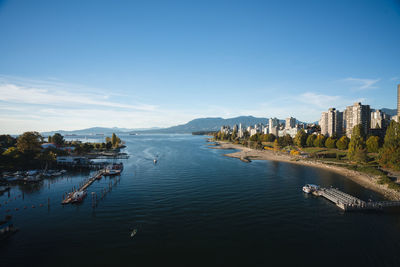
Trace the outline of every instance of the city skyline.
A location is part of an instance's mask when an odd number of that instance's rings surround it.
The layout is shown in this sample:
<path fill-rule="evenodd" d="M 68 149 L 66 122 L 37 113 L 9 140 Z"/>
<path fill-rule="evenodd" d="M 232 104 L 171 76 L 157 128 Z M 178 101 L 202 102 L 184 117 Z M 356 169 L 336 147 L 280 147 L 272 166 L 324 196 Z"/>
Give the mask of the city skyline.
<path fill-rule="evenodd" d="M 306 6 L 294 1 L 284 2 L 207 2 L 195 3 L 169 2 L 168 14 L 164 12 L 167 4 L 162 2 L 142 3 L 122 3 L 113 7 L 106 2 L 85 3 L 10 1 L 2 1 L 0 5 L 0 30 L 2 34 L 0 72 L 0 132 L 17 134 L 28 130 L 47 131 L 63 129 L 68 130 L 87 128 L 95 126 L 132 128 L 167 127 L 184 123 L 196 118 L 209 117 L 234 117 L 242 115 L 285 118 L 292 116 L 301 121 L 311 122 L 318 121 L 322 112 L 334 107 L 342 111 L 357 101 L 376 109 L 387 108 L 395 109 L 400 73 L 396 59 L 400 56 L 397 46 L 400 40 L 397 30 L 400 26 L 400 5 L 396 2 L 388 1 L 319 3 L 311 0 Z"/>

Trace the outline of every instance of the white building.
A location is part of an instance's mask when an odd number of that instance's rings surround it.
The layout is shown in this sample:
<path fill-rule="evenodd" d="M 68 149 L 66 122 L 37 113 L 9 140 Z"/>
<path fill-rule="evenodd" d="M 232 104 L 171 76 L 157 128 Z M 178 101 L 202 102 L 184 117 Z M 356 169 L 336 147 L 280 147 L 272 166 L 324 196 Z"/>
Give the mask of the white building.
<path fill-rule="evenodd" d="M 292 117 L 288 117 L 290 118 L 286 118 L 285 127 L 287 129 L 294 128 L 296 125 L 296 119 Z"/>
<path fill-rule="evenodd" d="M 321 130 L 321 134 L 323 135 L 327 135 L 328 131 L 328 112 L 322 112 L 321 117 L 319 121 L 319 123 Z"/>
<path fill-rule="evenodd" d="M 270 118 L 269 121 L 269 129 L 271 134 L 273 132 L 271 132 L 273 128 L 274 127 L 278 127 L 279 125 L 279 120 L 276 118 Z"/>

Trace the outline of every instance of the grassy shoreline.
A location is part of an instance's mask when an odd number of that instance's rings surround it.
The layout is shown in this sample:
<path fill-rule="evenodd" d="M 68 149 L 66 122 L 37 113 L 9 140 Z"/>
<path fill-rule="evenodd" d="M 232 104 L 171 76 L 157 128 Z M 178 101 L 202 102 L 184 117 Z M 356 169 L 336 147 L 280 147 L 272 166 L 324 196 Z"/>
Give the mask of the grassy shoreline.
<path fill-rule="evenodd" d="M 215 141 L 216 146 L 209 146 L 209 148 L 216 149 L 235 149 L 239 150 L 238 152 L 228 153 L 223 156 L 241 159 L 256 160 L 268 160 L 285 162 L 307 166 L 320 168 L 338 173 L 354 181 L 364 187 L 379 193 L 391 200 L 400 200 L 400 186 L 389 178 L 386 173 L 381 170 L 369 166 L 355 165 L 342 162 L 327 160 L 305 158 L 301 156 L 296 156 L 285 153 L 269 150 L 258 150 L 246 147 L 242 145 L 233 143 L 226 141 Z"/>

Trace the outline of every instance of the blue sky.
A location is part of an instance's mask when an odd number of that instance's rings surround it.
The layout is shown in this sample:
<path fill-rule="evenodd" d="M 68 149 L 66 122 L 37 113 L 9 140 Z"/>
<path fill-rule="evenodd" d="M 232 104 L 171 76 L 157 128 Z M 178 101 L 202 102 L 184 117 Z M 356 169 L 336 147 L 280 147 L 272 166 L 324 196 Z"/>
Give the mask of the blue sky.
<path fill-rule="evenodd" d="M 317 121 L 321 111 L 334 107 L 341 109 L 357 100 L 376 108 L 396 108 L 396 86 L 400 81 L 400 1 L 366 1 L 178 1 L 0 1 L 0 133 L 19 133 L 29 130 L 44 131 L 62 129 L 78 129 L 95 126 L 136 128 L 151 127 L 165 127 L 183 123 L 198 117 L 232 117 L 242 115 L 283 118 L 293 116 L 302 121 Z"/>

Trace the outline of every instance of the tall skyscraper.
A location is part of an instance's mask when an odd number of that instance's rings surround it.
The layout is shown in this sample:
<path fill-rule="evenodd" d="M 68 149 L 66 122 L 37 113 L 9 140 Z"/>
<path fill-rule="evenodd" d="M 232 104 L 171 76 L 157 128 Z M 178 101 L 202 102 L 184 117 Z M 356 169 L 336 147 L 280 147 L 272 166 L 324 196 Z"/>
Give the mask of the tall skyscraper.
<path fill-rule="evenodd" d="M 271 132 L 273 127 L 277 127 L 279 124 L 279 120 L 276 118 L 270 118 L 269 121 L 269 130 L 271 134 L 273 132 Z"/>
<path fill-rule="evenodd" d="M 380 129 L 378 128 L 384 129 L 387 127 L 390 122 L 389 120 L 390 116 L 380 110 L 373 110 L 375 111 L 371 111 L 371 125 L 370 125 L 372 129 Z"/>
<path fill-rule="evenodd" d="M 327 130 L 327 134 L 328 136 L 332 136 L 335 134 L 339 135 L 338 136 L 342 135 L 343 123 L 343 112 L 340 112 L 334 108 L 330 108 L 327 113 L 327 121 L 328 125 Z"/>
<path fill-rule="evenodd" d="M 363 125 L 362 126 L 363 132 L 366 135 L 368 135 L 371 123 L 370 106 L 368 105 L 363 105 L 360 103 L 355 103 L 351 106 L 347 106 L 345 114 L 346 114 L 346 134 L 350 139 L 353 129 L 353 127 L 359 124 Z"/>
<path fill-rule="evenodd" d="M 330 108 L 327 112 L 322 112 L 321 117 L 319 124 L 321 128 L 321 134 L 328 136 L 332 136 L 335 134 L 339 135 L 338 136 L 342 135 L 343 131 L 343 112 L 340 112 L 334 108 Z"/>
<path fill-rule="evenodd" d="M 320 122 L 319 120 L 319 124 L 321 129 L 321 134 L 323 135 L 327 135 L 328 131 L 328 112 L 322 112 Z"/>
<path fill-rule="evenodd" d="M 296 119 L 292 117 L 288 117 L 290 118 L 286 118 L 286 121 L 285 128 L 288 129 L 294 128 L 296 124 Z"/>

